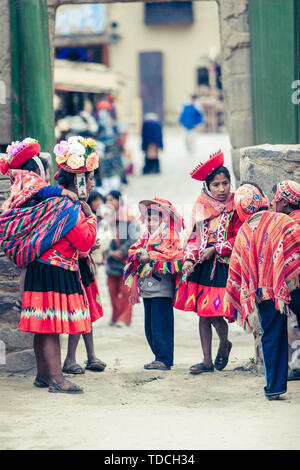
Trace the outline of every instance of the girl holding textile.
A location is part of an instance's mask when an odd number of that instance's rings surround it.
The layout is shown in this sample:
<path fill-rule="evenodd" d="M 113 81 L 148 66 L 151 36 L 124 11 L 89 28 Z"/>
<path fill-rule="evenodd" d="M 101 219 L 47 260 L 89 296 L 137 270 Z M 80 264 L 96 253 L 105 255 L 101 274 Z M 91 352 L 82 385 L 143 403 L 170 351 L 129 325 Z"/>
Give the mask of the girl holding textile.
<path fill-rule="evenodd" d="M 148 343 L 155 358 L 151 363 L 143 365 L 145 369 L 170 370 L 173 365 L 174 345 L 174 317 L 173 308 L 175 289 L 175 282 L 182 267 L 183 250 L 181 248 L 179 233 L 184 226 L 183 219 L 169 201 L 159 198 L 153 198 L 153 200 L 140 201 L 139 206 L 142 218 L 146 225 L 146 230 L 139 240 L 130 247 L 128 262 L 125 271 L 126 284 L 132 286 L 132 293 L 131 298 L 132 302 L 138 301 L 138 294 L 143 298 L 145 317 L 145 332 Z"/>
<path fill-rule="evenodd" d="M 234 194 L 230 192 L 230 173 L 224 165 L 224 155 L 220 150 L 203 164 L 198 165 L 191 174 L 192 178 L 205 182 L 194 207 L 191 226 L 192 232 L 189 236 L 186 246 L 182 271 L 186 279 L 181 281 L 176 298 L 175 307 L 181 310 L 197 312 L 199 319 L 199 332 L 204 357 L 203 362 L 190 366 L 190 373 L 195 374 L 206 372 L 213 372 L 215 367 L 219 371 L 226 367 L 232 345 L 228 338 L 228 325 L 224 318 L 228 317 L 229 310 L 224 308 L 224 296 L 227 279 L 229 262 L 236 235 L 241 223 L 234 209 Z M 216 330 L 220 340 L 218 352 L 213 364 L 212 357 L 212 325 Z"/>
<path fill-rule="evenodd" d="M 240 319 L 242 325 L 247 324 L 251 326 L 252 314 L 257 309 L 262 331 L 262 337 L 261 341 L 264 361 L 266 382 L 264 390 L 266 397 L 270 400 L 279 399 L 281 394 L 285 393 L 287 388 L 288 354 L 287 322 L 288 306 L 291 300 L 291 292 L 295 287 L 295 281 L 300 272 L 300 227 L 291 218 L 284 214 L 270 212 L 268 202 L 261 190 L 250 184 L 244 184 L 236 191 L 235 200 L 236 208 L 240 218 L 244 222 L 238 233 L 231 258 L 226 293 L 226 299 L 229 303 L 230 313 L 230 320 Z"/>

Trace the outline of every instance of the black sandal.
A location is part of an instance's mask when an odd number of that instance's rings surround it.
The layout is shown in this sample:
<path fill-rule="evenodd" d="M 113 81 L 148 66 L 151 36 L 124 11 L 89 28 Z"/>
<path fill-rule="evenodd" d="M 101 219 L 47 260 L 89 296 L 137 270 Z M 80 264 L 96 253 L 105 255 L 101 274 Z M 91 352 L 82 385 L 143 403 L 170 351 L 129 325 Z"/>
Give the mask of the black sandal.
<path fill-rule="evenodd" d="M 280 400 L 280 395 L 274 395 L 270 396 L 266 395 L 266 397 L 269 401 L 273 401 Z"/>
<path fill-rule="evenodd" d="M 33 385 L 38 388 L 46 388 L 50 385 L 48 383 L 41 379 L 37 376 L 36 375 L 35 381 L 34 379 Z"/>
<path fill-rule="evenodd" d="M 86 365 L 85 369 L 93 371 L 104 371 L 107 365 L 106 363 L 97 358 L 94 359 L 86 361 Z"/>
<path fill-rule="evenodd" d="M 214 372 L 214 366 L 208 367 L 203 363 L 199 363 L 190 367 L 189 370 L 191 374 L 196 375 L 201 373 L 210 372 Z"/>
<path fill-rule="evenodd" d="M 83 389 L 75 384 L 71 383 L 70 384 L 69 388 L 64 390 L 61 386 L 56 383 L 52 382 L 48 384 L 50 385 L 49 386 L 48 391 L 52 393 L 56 393 L 75 394 L 80 394 L 84 392 Z"/>
<path fill-rule="evenodd" d="M 73 364 L 69 366 L 63 366 L 62 371 L 63 372 L 67 374 L 80 375 L 85 373 L 85 369 L 83 368 L 78 364 Z"/>
<path fill-rule="evenodd" d="M 227 356 L 223 356 L 217 355 L 215 359 L 214 365 L 216 369 L 220 371 L 224 369 L 227 366 L 231 349 L 232 349 L 232 344 L 233 343 L 229 342 L 228 350 L 228 354 Z"/>

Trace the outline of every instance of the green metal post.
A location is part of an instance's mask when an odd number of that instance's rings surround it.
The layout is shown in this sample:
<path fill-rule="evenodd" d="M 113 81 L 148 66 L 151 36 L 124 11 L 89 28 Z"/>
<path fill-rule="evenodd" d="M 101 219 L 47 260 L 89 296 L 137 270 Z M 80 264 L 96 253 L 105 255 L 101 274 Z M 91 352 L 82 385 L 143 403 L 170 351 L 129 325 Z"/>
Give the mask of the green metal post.
<path fill-rule="evenodd" d="M 23 134 L 22 117 L 22 102 L 20 78 L 20 68 L 19 45 L 18 25 L 17 18 L 17 14 L 15 0 L 10 0 L 10 20 L 11 42 L 11 80 L 12 96 L 11 100 L 12 126 L 12 140 L 20 140 L 20 138 Z"/>
<path fill-rule="evenodd" d="M 299 0 L 249 0 L 249 18 L 250 30 L 253 115 L 254 138 L 255 144 L 271 143 L 294 144 L 299 143 L 298 114 L 298 107 L 292 102 L 293 82 L 298 79 L 297 55 L 295 53 L 299 44 L 297 40 L 299 29 L 297 10 L 299 10 Z"/>
<path fill-rule="evenodd" d="M 22 84 L 23 106 L 23 135 L 29 136 L 38 139 L 41 145 L 43 151 L 52 153 L 54 142 L 55 144 L 54 123 L 53 98 L 52 76 L 50 50 L 47 8 L 47 0 L 12 0 L 16 7 L 16 12 L 18 28 L 18 48 L 20 57 Z"/>

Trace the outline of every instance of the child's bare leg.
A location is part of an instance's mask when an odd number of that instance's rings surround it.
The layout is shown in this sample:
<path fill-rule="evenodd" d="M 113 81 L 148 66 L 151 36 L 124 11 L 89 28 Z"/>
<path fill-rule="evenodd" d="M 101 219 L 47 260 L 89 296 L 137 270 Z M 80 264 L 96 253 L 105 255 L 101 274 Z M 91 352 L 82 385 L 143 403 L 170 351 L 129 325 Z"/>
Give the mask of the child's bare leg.
<path fill-rule="evenodd" d="M 104 370 L 106 366 L 106 363 L 102 361 L 96 356 L 94 348 L 93 335 L 93 330 L 91 330 L 91 332 L 82 335 L 84 340 L 85 345 L 87 354 L 87 359 L 88 359 L 86 368 L 89 370 L 100 371 Z"/>

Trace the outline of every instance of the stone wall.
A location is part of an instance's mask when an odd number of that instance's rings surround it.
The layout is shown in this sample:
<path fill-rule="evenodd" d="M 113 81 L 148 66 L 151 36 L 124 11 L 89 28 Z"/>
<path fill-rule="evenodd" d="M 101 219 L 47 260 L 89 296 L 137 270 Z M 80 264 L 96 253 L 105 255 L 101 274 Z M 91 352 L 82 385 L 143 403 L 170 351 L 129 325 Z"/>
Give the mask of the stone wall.
<path fill-rule="evenodd" d="M 219 0 L 220 33 L 221 37 L 222 69 L 222 77 L 225 106 L 225 124 L 229 134 L 232 148 L 233 170 L 238 181 L 240 178 L 240 148 L 253 145 L 252 110 L 251 83 L 250 50 L 250 38 L 248 14 L 248 6 L 249 0 Z"/>
<path fill-rule="evenodd" d="M 14 309 L 15 302 L 19 297 L 19 279 L 20 269 L 8 260 L 8 258 L 0 251 L 0 342 L 0 346 L 4 346 L 5 351 L 4 362 L 2 353 L 0 357 L 0 371 L 11 372 L 9 373 L 20 372 L 25 372 L 34 371 L 35 367 L 35 359 L 33 349 L 33 335 L 19 331 L 18 328 L 20 313 Z M 0 206 L 7 197 L 10 185 L 9 178 L 0 175 Z M 0 158 L 4 155 L 0 154 Z"/>
<path fill-rule="evenodd" d="M 241 159 L 240 164 L 241 180 L 244 180 L 257 183 L 267 195 L 270 201 L 272 200 L 272 186 L 283 180 L 290 179 L 300 183 L 300 144 L 296 145 L 276 145 L 264 144 L 264 145 L 249 147 L 241 149 L 240 153 Z"/>

